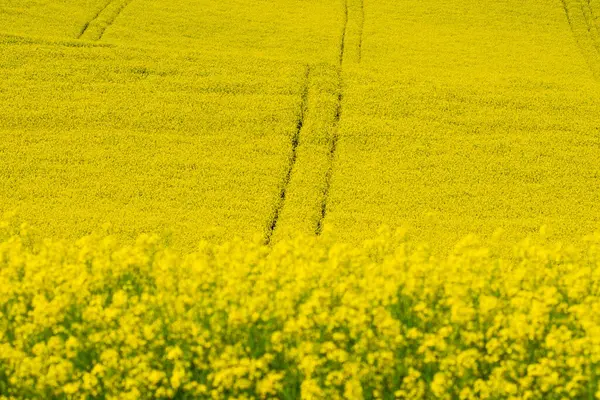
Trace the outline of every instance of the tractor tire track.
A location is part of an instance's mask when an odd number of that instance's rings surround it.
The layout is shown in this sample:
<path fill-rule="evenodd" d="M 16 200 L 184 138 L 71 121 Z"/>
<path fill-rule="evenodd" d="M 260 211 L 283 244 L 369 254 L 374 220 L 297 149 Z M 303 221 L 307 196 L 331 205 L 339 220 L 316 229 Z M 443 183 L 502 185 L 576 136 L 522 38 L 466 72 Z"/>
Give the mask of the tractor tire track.
<path fill-rule="evenodd" d="M 295 132 L 291 140 L 291 151 L 287 170 L 283 180 L 283 182 L 271 220 L 268 225 L 266 236 L 264 241 L 265 245 L 270 245 L 272 241 L 273 235 L 277 227 L 281 213 L 285 203 L 288 187 L 290 183 L 292 175 L 297 158 L 297 150 L 300 138 L 305 122 L 305 116 L 307 111 L 309 82 L 310 76 L 310 66 L 306 66 L 301 100 L 300 111 Z"/>
<path fill-rule="evenodd" d="M 596 50 L 600 56 L 600 35 L 597 24 L 594 21 L 594 14 L 592 6 L 589 0 L 579 0 L 581 8 L 587 27 L 589 33 L 592 39 L 596 49 Z"/>
<path fill-rule="evenodd" d="M 108 2 L 103 9 L 98 12 L 95 17 L 84 25 L 78 38 L 86 40 L 97 41 L 101 39 L 106 31 L 115 21 L 122 12 L 133 0 L 114 0 Z"/>
<path fill-rule="evenodd" d="M 348 0 L 344 0 L 344 14 L 342 32 L 340 41 L 339 54 L 338 79 L 338 92 L 335 117 L 333 123 L 332 135 L 330 139 L 329 158 L 329 165 L 325 180 L 325 185 L 322 197 L 321 215 L 317 224 L 315 233 L 318 237 L 322 233 L 325 219 L 327 215 L 334 167 L 339 137 L 339 124 L 341 119 L 343 96 L 342 74 L 345 58 L 346 42 L 348 27 L 348 21 L 349 9 Z"/>
<path fill-rule="evenodd" d="M 346 45 L 346 40 L 348 27 L 349 13 L 349 9 L 348 0 L 344 0 L 344 10 L 343 21 L 342 32 L 340 41 L 339 54 L 339 68 L 341 69 L 343 65 Z"/>
<path fill-rule="evenodd" d="M 280 194 L 268 224 L 264 243 L 271 246 L 283 239 L 289 239 L 299 235 L 321 235 L 325 226 L 328 214 L 331 210 L 330 195 L 333 185 L 339 140 L 340 125 L 344 98 L 343 71 L 358 63 L 362 24 L 362 0 L 340 0 L 340 23 L 337 51 L 331 63 L 313 63 L 307 67 L 304 92 L 302 97 L 301 116 L 295 136 L 292 140 L 292 151 L 287 171 L 283 181 Z"/>
<path fill-rule="evenodd" d="M 359 30 L 358 37 L 359 35 L 358 44 L 358 48 L 357 61 L 359 64 L 362 60 L 362 55 L 363 35 L 365 19 L 364 0 L 360 0 L 360 15 Z"/>
<path fill-rule="evenodd" d="M 327 214 L 329 197 L 330 192 L 335 160 L 339 137 L 339 124 L 341 117 L 341 106 L 343 98 L 341 83 L 341 75 L 340 73 L 339 83 L 340 83 L 337 103 L 337 107 L 329 150 L 329 165 L 325 179 L 325 184 L 321 209 L 321 213 L 319 221 L 318 221 L 315 233 L 318 237 L 322 233 L 325 218 Z"/>
<path fill-rule="evenodd" d="M 111 4 L 113 0 L 108 0 L 104 5 L 103 7 L 98 10 L 91 20 L 85 23 L 76 39 L 80 39 L 85 33 L 89 27 L 91 22 L 96 20 L 105 9 Z"/>
<path fill-rule="evenodd" d="M 596 79 L 600 81 L 600 34 L 593 21 L 590 21 L 592 13 L 591 3 L 586 4 L 588 0 L 561 0 L 564 12 L 571 31 L 580 50 L 589 68 Z"/>

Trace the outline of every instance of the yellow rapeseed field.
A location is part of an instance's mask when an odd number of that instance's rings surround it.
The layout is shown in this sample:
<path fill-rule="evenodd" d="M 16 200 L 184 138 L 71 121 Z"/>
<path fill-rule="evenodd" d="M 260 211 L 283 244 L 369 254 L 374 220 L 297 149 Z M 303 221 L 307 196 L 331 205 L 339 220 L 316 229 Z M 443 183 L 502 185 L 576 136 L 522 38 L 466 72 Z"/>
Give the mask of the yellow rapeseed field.
<path fill-rule="evenodd" d="M 569 242 L 595 230 L 600 219 L 596 201 L 600 194 L 597 165 L 600 61 L 600 5 L 597 0 L 542 0 L 525 4 L 518 0 L 482 1 L 310 0 L 164 1 L 4 1 L 0 7 L 0 123 L 3 177 L 0 181 L 0 209 L 19 209 L 23 216 L 50 236 L 75 238 L 111 221 L 124 238 L 132 239 L 144 231 L 169 235 L 174 246 L 188 251 L 202 238 L 216 241 L 261 236 L 266 244 L 301 234 L 318 234 L 328 224 L 340 240 L 355 243 L 373 235 L 381 224 L 411 227 L 410 237 L 429 242 L 443 255 L 458 239 L 471 232 L 488 237 L 499 226 L 516 242 L 545 224 L 554 239 Z"/>
<path fill-rule="evenodd" d="M 599 148 L 600 90 L 592 69 L 572 32 L 561 1 L 543 0 L 525 3 L 519 0 L 485 1 L 449 1 L 425 0 L 416 2 L 376 0 L 367 2 L 361 65 L 345 66 L 345 84 L 339 140 L 327 218 L 341 239 L 351 241 L 371 237 L 382 223 L 412 226 L 415 238 L 427 241 L 444 252 L 468 232 L 488 237 L 500 226 L 516 242 L 546 223 L 553 239 L 568 241 L 594 231 L 600 224 Z M 570 7 L 572 22 L 581 12 L 580 4 Z M 573 22 L 574 30 L 584 30 L 592 41 L 588 28 Z M 588 5 L 594 3 L 583 0 L 571 2 Z"/>
<path fill-rule="evenodd" d="M 9 210 L 18 207 L 21 215 L 48 235 L 73 238 L 90 231 L 106 222 L 112 222 L 124 237 L 134 238 L 138 233 L 151 231 L 170 235 L 175 246 L 191 249 L 202 238 L 222 239 L 233 232 L 243 237 L 264 236 L 287 163 L 291 135 L 296 132 L 305 67 L 283 62 L 204 55 L 199 53 L 171 54 L 165 52 L 148 55 L 139 49 L 90 46 L 73 48 L 69 43 L 57 45 L 8 37 L 0 38 L 4 50 L 0 74 L 10 76 L 10 80 L 0 80 L 0 175 L 0 207 Z"/>
<path fill-rule="evenodd" d="M 80 36 L 83 28 L 90 21 L 108 4 L 111 0 L 54 0 L 50 1 L 36 0 L 3 0 L 0 4 L 0 32 L 42 36 L 58 38 L 76 38 Z"/>
<path fill-rule="evenodd" d="M 0 399 L 226 399 L 600 399 L 600 235 L 600 96 L 600 0 L 0 0 L 0 218 L 0 287 Z"/>
<path fill-rule="evenodd" d="M 378 236 L 354 247 L 333 242 L 325 231 L 321 238 L 308 237 L 280 242 L 271 247 L 258 243 L 236 241 L 218 246 L 203 241 L 195 253 L 182 257 L 159 244 L 158 236 L 140 236 L 133 246 L 120 246 L 115 237 L 102 232 L 71 242 L 39 240 L 26 224 L 0 223 L 0 392 L 3 398 L 92 398 L 123 399 L 153 398 L 322 399 L 577 399 L 600 398 L 597 374 L 600 363 L 600 236 L 591 236 L 574 247 L 551 245 L 544 238 L 544 233 L 517 246 L 511 261 L 498 256 L 499 236 L 485 248 L 472 237 L 465 238 L 443 259 L 432 257 L 429 249 L 406 241 L 403 231 L 380 230 Z"/>

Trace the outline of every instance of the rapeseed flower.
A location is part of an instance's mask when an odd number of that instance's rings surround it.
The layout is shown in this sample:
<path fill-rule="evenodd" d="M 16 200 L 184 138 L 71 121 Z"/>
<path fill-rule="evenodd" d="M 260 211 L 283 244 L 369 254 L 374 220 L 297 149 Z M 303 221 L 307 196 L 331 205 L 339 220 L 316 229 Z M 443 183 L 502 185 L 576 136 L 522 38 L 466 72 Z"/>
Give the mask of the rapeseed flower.
<path fill-rule="evenodd" d="M 328 237 L 283 240 L 272 247 L 238 241 L 220 245 L 203 243 L 197 252 L 182 257 L 163 247 L 157 237 L 141 236 L 133 246 L 122 246 L 112 237 L 100 232 L 73 242 L 41 241 L 14 224 L 0 224 L 0 302 L 0 388 L 8 396 L 139 398 L 203 397 L 339 399 L 346 398 L 459 399 L 578 398 L 597 395 L 596 371 L 600 358 L 600 277 L 599 236 L 592 236 L 571 249 L 544 243 L 545 238 L 531 239 L 516 246 L 517 257 L 504 259 L 469 237 L 446 259 L 437 259 L 399 233 L 382 229 L 377 237 L 356 248 L 329 241 Z"/>

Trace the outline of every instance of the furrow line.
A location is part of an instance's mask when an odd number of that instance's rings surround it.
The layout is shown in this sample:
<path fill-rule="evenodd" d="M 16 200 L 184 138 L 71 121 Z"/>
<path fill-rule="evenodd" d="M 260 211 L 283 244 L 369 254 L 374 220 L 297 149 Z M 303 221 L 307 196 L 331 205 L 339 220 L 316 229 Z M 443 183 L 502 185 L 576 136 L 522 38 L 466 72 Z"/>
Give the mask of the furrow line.
<path fill-rule="evenodd" d="M 79 36 L 78 34 L 77 39 L 80 39 L 85 33 L 89 27 L 91 22 L 96 20 L 105 9 L 111 4 L 113 0 L 108 0 L 103 7 L 99 9 L 91 20 L 85 23 L 81 30 Z"/>
<path fill-rule="evenodd" d="M 116 19 L 121 13 L 133 0 L 114 0 L 108 2 L 104 8 L 99 11 L 93 19 L 84 25 L 78 38 L 86 40 L 97 41 L 101 39 L 108 28 L 114 23 Z"/>
<path fill-rule="evenodd" d="M 328 205 L 334 167 L 335 159 L 339 137 L 339 125 L 341 117 L 343 96 L 342 79 L 342 70 L 344 63 L 344 58 L 347 32 L 348 28 L 348 15 L 349 13 L 348 0 L 344 0 L 344 16 L 342 34 L 340 42 L 340 52 L 338 74 L 338 92 L 335 117 L 333 123 L 333 127 L 330 140 L 329 159 L 329 165 L 325 179 L 325 184 L 321 206 L 321 215 L 317 224 L 315 232 L 317 236 L 321 235 L 328 210 Z"/>
<path fill-rule="evenodd" d="M 569 25 L 576 42 L 587 63 L 590 70 L 595 78 L 600 80 L 600 37 L 593 21 L 590 21 L 591 5 L 586 10 L 586 4 L 580 0 L 561 0 L 562 5 Z"/>
<path fill-rule="evenodd" d="M 359 64 L 362 60 L 362 50 L 363 38 L 363 34 L 365 19 L 364 0 L 360 0 L 360 15 L 359 32 L 358 53 L 357 57 L 357 61 Z"/>
<path fill-rule="evenodd" d="M 335 158 L 339 137 L 338 131 L 339 129 L 339 124 L 341 117 L 341 107 L 343 96 L 341 89 L 341 75 L 340 78 L 340 85 L 337 103 L 337 107 L 330 145 L 329 154 L 329 165 L 325 179 L 325 184 L 321 209 L 321 215 L 316 228 L 315 234 L 318 236 L 322 234 L 324 222 L 328 209 L 328 203 L 331 186 L 332 177 L 334 169 Z"/>
<path fill-rule="evenodd" d="M 287 190 L 291 180 L 292 174 L 297 158 L 297 151 L 301 133 L 305 124 L 305 116 L 307 111 L 309 82 L 310 70 L 310 66 L 306 66 L 299 116 L 296 129 L 291 141 L 291 151 L 287 170 L 285 175 L 280 193 L 271 221 L 270 221 L 264 242 L 266 245 L 270 245 L 272 240 L 273 235 L 277 227 L 278 221 L 286 200 Z"/>
<path fill-rule="evenodd" d="M 570 15 L 569 8 L 566 1 L 568 0 L 561 0 L 561 1 L 566 18 L 572 32 L 575 34 L 575 32 L 572 20 Z"/>
<path fill-rule="evenodd" d="M 597 24 L 594 23 L 594 14 L 593 9 L 589 1 L 590 0 L 579 0 L 581 8 L 587 27 L 589 33 L 595 46 L 596 50 L 600 55 L 600 34 L 598 30 Z"/>
<path fill-rule="evenodd" d="M 339 60 L 339 65 L 341 69 L 344 61 L 344 57 L 346 44 L 346 40 L 348 25 L 348 19 L 349 11 L 348 0 L 344 0 L 344 11 L 342 31 L 340 43 Z"/>

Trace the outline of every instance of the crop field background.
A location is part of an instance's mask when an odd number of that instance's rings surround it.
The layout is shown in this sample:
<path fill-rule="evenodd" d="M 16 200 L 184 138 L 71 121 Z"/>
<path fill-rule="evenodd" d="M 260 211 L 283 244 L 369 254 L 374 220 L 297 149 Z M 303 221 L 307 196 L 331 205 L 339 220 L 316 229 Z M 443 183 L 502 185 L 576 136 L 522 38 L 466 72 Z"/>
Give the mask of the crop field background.
<path fill-rule="evenodd" d="M 599 238 L 600 206 L 600 0 L 0 0 L 0 398 L 295 398 L 600 399 Z"/>
<path fill-rule="evenodd" d="M 0 129 L 2 133 L 3 178 L 1 182 L 3 207 L 17 206 L 31 223 L 53 235 L 73 237 L 90 231 L 109 221 L 128 238 L 145 231 L 156 231 L 172 237 L 175 245 L 192 246 L 200 239 L 234 233 L 250 238 L 265 231 L 279 188 L 291 146 L 289 138 L 295 133 L 305 68 L 278 62 L 217 58 L 188 54 L 184 56 L 161 54 L 148 56 L 137 50 L 94 47 L 83 48 L 31 43 L 10 45 L 10 58 L 1 71 L 10 73 L 11 79 L 0 82 L 2 90 Z M 188 237 L 181 232 L 193 232 Z"/>
<path fill-rule="evenodd" d="M 511 0 L 493 2 L 350 0 L 196 2 L 184 1 L 4 1 L 0 7 L 0 57 L 1 209 L 15 209 L 49 236 L 77 237 L 109 221 L 125 239 L 143 232 L 160 232 L 175 246 L 191 250 L 200 239 L 263 238 L 265 242 L 302 234 L 318 234 L 327 226 L 343 241 L 357 242 L 373 235 L 381 224 L 413 227 L 412 236 L 444 251 L 467 232 L 489 237 L 498 227 L 517 240 L 546 224 L 554 238 L 567 240 L 593 231 L 599 222 L 598 148 L 600 31 L 597 2 L 578 0 L 544 0 L 529 4 Z"/>
<path fill-rule="evenodd" d="M 597 206 L 599 195 L 599 93 L 594 74 L 574 39 L 561 2 L 541 1 L 526 5 L 518 1 L 495 2 L 396 2 L 374 1 L 369 3 L 360 65 L 346 69 L 344 101 L 329 220 L 343 238 L 367 237 L 382 223 L 412 225 L 416 235 L 445 249 L 469 231 L 488 236 L 499 227 L 514 240 L 547 225 L 557 240 L 597 229 L 600 214 Z"/>

